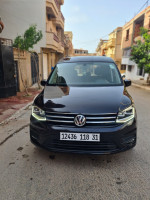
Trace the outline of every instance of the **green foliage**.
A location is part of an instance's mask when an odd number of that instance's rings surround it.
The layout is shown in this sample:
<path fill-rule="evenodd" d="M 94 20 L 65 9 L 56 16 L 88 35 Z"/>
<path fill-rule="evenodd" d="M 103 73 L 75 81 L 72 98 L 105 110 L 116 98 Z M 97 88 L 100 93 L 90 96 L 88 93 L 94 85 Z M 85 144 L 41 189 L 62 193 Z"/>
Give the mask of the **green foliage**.
<path fill-rule="evenodd" d="M 138 66 L 140 68 L 144 68 L 146 73 L 150 73 L 150 35 L 148 34 L 148 30 L 143 28 L 141 28 L 141 33 L 143 40 L 144 41 L 139 40 L 136 45 L 132 46 L 131 54 L 131 58 L 130 59 L 134 61 Z"/>
<path fill-rule="evenodd" d="M 35 25 L 33 25 L 29 27 L 30 28 L 26 30 L 23 36 L 20 36 L 20 35 L 16 37 L 16 40 L 15 38 L 13 46 L 20 49 L 20 50 L 24 50 L 29 51 L 31 48 L 32 50 L 35 44 L 36 44 L 42 39 L 43 35 L 42 36 L 42 31 L 37 30 L 37 26 Z"/>
<path fill-rule="evenodd" d="M 148 33 L 148 29 L 146 29 L 143 27 L 141 27 L 140 30 L 140 35 L 142 36 L 146 33 Z"/>

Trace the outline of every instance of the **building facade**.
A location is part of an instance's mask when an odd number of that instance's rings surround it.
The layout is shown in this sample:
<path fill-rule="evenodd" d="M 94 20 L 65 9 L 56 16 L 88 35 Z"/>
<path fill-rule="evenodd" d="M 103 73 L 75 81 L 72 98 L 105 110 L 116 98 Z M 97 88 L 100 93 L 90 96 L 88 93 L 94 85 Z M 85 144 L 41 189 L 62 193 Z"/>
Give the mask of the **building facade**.
<path fill-rule="evenodd" d="M 121 73 L 124 73 L 125 71 L 121 66 L 121 60 L 122 56 L 121 49 L 122 31 L 122 27 L 117 27 L 114 31 L 109 34 L 109 39 L 107 40 L 103 40 L 101 39 L 96 50 L 97 51 L 97 55 L 103 56 L 107 56 L 112 58 L 116 63 Z"/>
<path fill-rule="evenodd" d="M 97 47 L 96 51 L 98 56 L 101 56 L 106 55 L 107 48 L 107 44 L 108 40 L 104 40 L 100 39 L 100 41 Z M 106 44 L 106 45 L 105 46 L 105 44 Z"/>
<path fill-rule="evenodd" d="M 35 24 L 37 25 L 38 30 L 41 30 L 43 34 L 43 38 L 38 44 L 34 46 L 34 50 L 39 56 L 39 65 L 40 79 L 46 79 L 51 71 L 51 67 L 55 66 L 56 62 L 63 57 L 64 51 L 64 22 L 65 20 L 61 11 L 61 7 L 64 3 L 64 0 L 39 0 L 35 2 L 35 0 L 26 1 L 26 0 L 19 1 L 18 0 L 16 4 L 13 0 L 8 1 L 2 1 L 0 4 L 0 10 L 1 16 L 5 25 L 5 29 L 3 31 L 0 36 L 3 38 L 8 38 L 14 40 L 17 35 L 21 35 L 28 29 L 30 25 Z"/>
<path fill-rule="evenodd" d="M 97 56 L 97 53 L 89 53 L 88 50 L 85 50 L 81 48 L 82 49 L 74 49 L 73 52 L 74 50 L 73 56 Z"/>
<path fill-rule="evenodd" d="M 136 41 L 140 39 L 140 28 L 143 27 L 147 29 L 150 29 L 150 6 L 149 6 L 141 12 L 132 19 L 127 23 L 123 26 L 122 37 L 122 41 L 121 45 L 122 51 L 122 67 L 126 68 L 126 77 L 133 80 L 147 79 L 147 74 L 145 74 L 144 69 L 139 69 L 136 64 L 136 63 L 130 60 L 131 52 L 131 47 L 136 44 Z"/>
<path fill-rule="evenodd" d="M 74 51 L 74 56 L 88 56 L 89 53 L 88 50 L 85 50 L 81 48 L 82 49 L 76 49 L 72 50 Z"/>
<path fill-rule="evenodd" d="M 73 41 L 73 33 L 70 31 L 65 31 L 64 36 L 64 46 L 65 44 L 64 49 L 64 57 L 69 57 L 73 56 L 73 44 L 72 39 Z"/>

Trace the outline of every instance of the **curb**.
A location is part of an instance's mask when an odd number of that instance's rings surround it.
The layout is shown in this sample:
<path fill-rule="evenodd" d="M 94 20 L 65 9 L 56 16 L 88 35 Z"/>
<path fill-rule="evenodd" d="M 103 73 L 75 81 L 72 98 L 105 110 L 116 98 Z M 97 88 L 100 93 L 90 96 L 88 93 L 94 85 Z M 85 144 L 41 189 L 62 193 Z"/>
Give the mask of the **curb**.
<path fill-rule="evenodd" d="M 21 113 L 21 111 L 25 110 L 26 109 L 30 106 L 32 105 L 33 101 L 29 103 L 20 109 L 18 110 L 12 115 L 8 118 L 1 122 L 0 125 L 2 125 L 9 122 L 11 120 L 19 117 Z"/>
<path fill-rule="evenodd" d="M 32 101 L 27 104 L 23 107 L 18 110 L 13 114 L 9 117 L 1 122 L 0 121 L 0 125 L 2 125 L 9 122 L 11 120 L 19 117 L 20 116 L 20 112 L 26 109 L 33 104 L 34 100 L 39 94 L 37 94 Z"/>
<path fill-rule="evenodd" d="M 133 83 L 132 82 L 132 86 L 136 87 L 147 90 L 148 91 L 150 91 L 150 87 L 148 87 L 140 85 Z"/>

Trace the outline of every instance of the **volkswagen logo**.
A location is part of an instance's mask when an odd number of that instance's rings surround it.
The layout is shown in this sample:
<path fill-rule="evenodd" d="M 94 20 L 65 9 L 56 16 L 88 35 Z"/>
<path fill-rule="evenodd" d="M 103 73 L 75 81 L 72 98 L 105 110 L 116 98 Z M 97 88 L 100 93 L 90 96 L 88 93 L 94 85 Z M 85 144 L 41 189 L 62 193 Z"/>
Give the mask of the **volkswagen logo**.
<path fill-rule="evenodd" d="M 74 120 L 76 126 L 82 127 L 83 126 L 86 124 L 86 120 L 85 116 L 81 115 L 77 115 Z"/>

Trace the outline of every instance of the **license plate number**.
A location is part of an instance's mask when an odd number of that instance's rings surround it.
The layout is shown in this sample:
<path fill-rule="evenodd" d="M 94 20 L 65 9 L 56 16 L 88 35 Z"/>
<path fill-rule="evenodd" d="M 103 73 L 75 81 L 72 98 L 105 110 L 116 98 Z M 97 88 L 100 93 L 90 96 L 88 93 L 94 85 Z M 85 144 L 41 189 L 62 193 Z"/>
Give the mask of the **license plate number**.
<path fill-rule="evenodd" d="M 88 133 L 60 133 L 60 140 L 67 141 L 83 141 L 96 142 L 100 142 L 100 134 Z"/>

